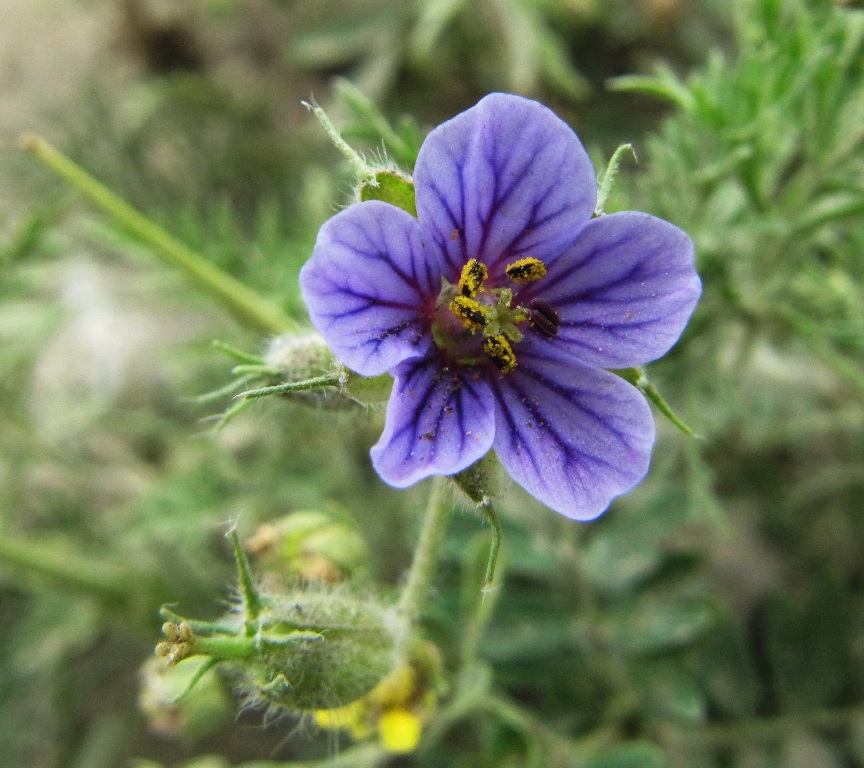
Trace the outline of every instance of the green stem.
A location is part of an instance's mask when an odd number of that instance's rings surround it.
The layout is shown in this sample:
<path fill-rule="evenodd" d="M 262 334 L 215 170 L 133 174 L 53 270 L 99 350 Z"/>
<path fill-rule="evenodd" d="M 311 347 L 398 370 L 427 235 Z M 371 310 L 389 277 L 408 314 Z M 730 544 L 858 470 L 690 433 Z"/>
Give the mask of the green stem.
<path fill-rule="evenodd" d="M 624 369 L 613 369 L 609 371 L 614 373 L 640 390 L 646 398 L 666 416 L 674 426 L 688 436 L 693 437 L 697 436 L 691 428 L 687 425 L 675 414 L 659 392 L 649 381 L 645 372 L 641 367 Z"/>
<path fill-rule="evenodd" d="M 302 392 L 329 386 L 336 386 L 339 382 L 339 377 L 334 375 L 325 375 L 298 382 L 290 382 L 252 390 L 245 391 L 237 395 L 238 398 L 253 399 L 276 394 L 287 394 L 295 392 Z"/>
<path fill-rule="evenodd" d="M 300 102 L 316 116 L 332 143 L 350 163 L 353 173 L 360 179 L 375 179 L 375 170 L 365 162 L 361 155 L 346 142 L 327 114 L 321 107 L 314 103 Z"/>
<path fill-rule="evenodd" d="M 404 163 L 410 153 L 410 149 L 405 140 L 394 130 L 375 105 L 375 103 L 361 92 L 359 88 L 346 78 L 338 77 L 333 82 L 333 88 L 335 92 L 354 112 L 360 116 L 362 121 L 371 128 L 374 133 L 381 137 L 381 141 L 397 155 L 396 159 Z"/>
<path fill-rule="evenodd" d="M 445 481 L 440 478 L 434 478 L 421 533 L 407 579 L 400 598 L 399 609 L 411 624 L 417 622 L 422 612 L 422 606 L 428 594 L 436 569 L 438 557 L 446 528 L 451 505 L 445 503 L 444 495 Z"/>
<path fill-rule="evenodd" d="M 259 332 L 273 334 L 296 330 L 298 324 L 280 309 L 175 239 L 158 225 L 113 193 L 74 162 L 40 137 L 27 133 L 21 140 L 22 147 L 33 154 L 46 166 L 75 187 L 106 213 L 151 247 L 164 262 L 183 271 L 199 286 L 220 300 L 243 322 Z"/>
<path fill-rule="evenodd" d="M 162 606 L 159 611 L 160 617 L 178 625 L 185 624 L 197 635 L 230 635 L 235 632 L 235 627 L 221 624 L 217 622 L 211 622 L 185 618 L 176 613 L 167 606 Z"/>
<path fill-rule="evenodd" d="M 130 596 L 125 584 L 135 583 L 136 579 L 126 570 L 96 564 L 90 559 L 57 551 L 57 548 L 13 538 L 5 535 L 0 538 L 0 563 L 13 566 L 26 573 L 46 578 L 64 590 L 92 595 L 112 604 L 124 604 Z"/>
<path fill-rule="evenodd" d="M 462 646 L 461 661 L 463 672 L 477 664 L 479 651 L 484 633 L 490 621 L 501 592 L 498 588 L 500 583 L 500 576 L 492 584 L 491 588 L 484 588 L 480 597 L 476 602 L 468 618 L 467 625 L 464 630 Z"/>
<path fill-rule="evenodd" d="M 227 343 L 217 339 L 212 342 L 212 346 L 240 363 L 262 366 L 266 363 L 260 356 L 248 353 L 233 346 Z"/>
<path fill-rule="evenodd" d="M 172 703 L 180 702 L 191 692 L 202 678 L 219 663 L 220 659 L 210 657 L 200 665 L 181 691 L 173 697 Z"/>

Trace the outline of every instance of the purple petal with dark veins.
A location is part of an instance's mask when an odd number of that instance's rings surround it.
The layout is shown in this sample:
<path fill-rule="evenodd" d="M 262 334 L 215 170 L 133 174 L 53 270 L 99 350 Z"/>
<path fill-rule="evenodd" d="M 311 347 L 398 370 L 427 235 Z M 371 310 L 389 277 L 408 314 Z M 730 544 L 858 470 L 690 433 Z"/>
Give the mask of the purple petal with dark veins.
<path fill-rule="evenodd" d="M 557 310 L 560 322 L 558 334 L 547 342 L 562 352 L 592 365 L 607 368 L 625 368 L 644 364 L 660 357 L 677 341 L 693 311 L 701 293 L 701 282 L 694 268 L 694 250 L 692 241 L 682 230 L 661 219 L 640 212 L 622 212 L 594 219 L 583 229 L 575 243 L 550 267 L 545 277 L 518 292 L 519 303 L 528 303 L 533 296 L 540 297 Z"/>
<path fill-rule="evenodd" d="M 454 283 L 462 267 L 471 258 L 479 258 L 490 267 L 490 277 L 499 279 L 507 263 L 528 255 L 550 262 L 568 246 L 593 213 L 596 200 L 596 181 L 592 165 L 576 134 L 550 110 L 536 102 L 515 95 L 490 94 L 473 107 L 434 129 L 421 147 L 414 173 L 418 218 L 425 229 L 433 234 L 447 261 L 445 276 Z"/>
<path fill-rule="evenodd" d="M 452 475 L 466 468 L 487 453 L 491 448 L 494 432 L 494 402 L 488 384 L 470 367 L 444 368 L 435 358 L 405 361 L 393 373 L 396 379 L 387 408 L 384 432 L 371 452 L 373 465 L 384 481 L 398 488 L 406 487 L 430 475 Z"/>
<path fill-rule="evenodd" d="M 518 364 L 514 372 L 489 380 L 497 402 L 497 420 L 494 447 L 503 466 L 518 484 L 553 510 L 573 519 L 590 520 L 601 514 L 615 497 L 628 491 L 643 479 L 647 471 L 655 433 L 653 419 L 648 404 L 636 389 L 614 374 L 576 362 L 541 356 L 541 341 L 525 340 L 517 350 Z"/>
<path fill-rule="evenodd" d="M 441 287 L 441 261 L 438 248 L 425 237 L 416 219 L 394 206 L 377 200 L 352 204 L 326 222 L 320 229 L 312 255 L 300 274 L 301 290 L 313 324 L 324 337 L 333 352 L 347 367 L 364 376 L 381 375 L 405 359 L 426 355 L 432 344 L 428 319 Z"/>

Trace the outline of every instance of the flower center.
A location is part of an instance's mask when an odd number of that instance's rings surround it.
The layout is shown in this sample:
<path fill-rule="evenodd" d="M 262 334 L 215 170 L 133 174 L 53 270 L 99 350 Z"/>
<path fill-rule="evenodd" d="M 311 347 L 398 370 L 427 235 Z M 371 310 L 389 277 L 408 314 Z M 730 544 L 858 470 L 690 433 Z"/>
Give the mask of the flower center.
<path fill-rule="evenodd" d="M 544 299 L 534 298 L 524 307 L 514 302 L 514 292 L 510 286 L 488 287 L 488 268 L 476 259 L 471 259 L 465 265 L 455 286 L 444 281 L 434 316 L 432 331 L 435 342 L 449 357 L 462 364 L 476 364 L 485 359 L 492 363 L 503 375 L 510 372 L 518 365 L 513 346 L 523 339 L 523 330 L 527 325 L 546 338 L 552 338 L 558 331 L 559 321 L 557 311 Z M 546 266 L 542 261 L 533 257 L 526 257 L 509 264 L 505 269 L 505 276 L 516 285 L 537 281 L 546 275 Z"/>

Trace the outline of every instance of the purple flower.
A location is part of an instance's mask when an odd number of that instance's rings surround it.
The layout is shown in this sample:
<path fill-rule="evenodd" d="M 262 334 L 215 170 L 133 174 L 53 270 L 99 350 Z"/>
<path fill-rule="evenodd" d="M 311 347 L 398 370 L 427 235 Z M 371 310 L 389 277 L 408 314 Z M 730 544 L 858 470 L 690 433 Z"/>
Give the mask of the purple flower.
<path fill-rule="evenodd" d="M 614 497 L 631 489 L 646 476 L 654 435 L 654 422 L 647 403 L 638 390 L 608 370 L 635 367 L 660 357 L 677 341 L 699 298 L 701 285 L 693 265 L 693 244 L 687 235 L 670 223 L 636 211 L 592 218 L 598 192 L 592 164 L 574 132 L 543 105 L 514 95 L 493 94 L 431 132 L 421 148 L 414 173 L 417 218 L 386 202 L 370 201 L 353 204 L 325 223 L 299 279 L 312 322 L 348 369 L 368 377 L 390 372 L 395 379 L 382 436 L 370 453 L 377 472 L 388 484 L 404 488 L 430 475 L 459 473 L 493 449 L 512 478 L 543 503 L 573 519 L 590 519 L 602 513 Z"/>

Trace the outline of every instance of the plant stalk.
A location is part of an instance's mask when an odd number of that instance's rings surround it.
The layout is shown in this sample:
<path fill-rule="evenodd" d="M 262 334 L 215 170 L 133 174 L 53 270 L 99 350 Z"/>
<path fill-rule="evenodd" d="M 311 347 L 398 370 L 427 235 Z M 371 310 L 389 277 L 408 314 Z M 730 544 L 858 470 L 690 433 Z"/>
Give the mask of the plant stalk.
<path fill-rule="evenodd" d="M 423 604 L 428 594 L 436 570 L 438 558 L 446 529 L 451 505 L 445 503 L 445 479 L 435 477 L 433 481 L 425 515 L 423 526 L 406 582 L 399 601 L 399 609 L 411 624 L 416 623 L 420 617 Z"/>
<path fill-rule="evenodd" d="M 297 329 L 297 323 L 279 308 L 174 238 L 161 227 L 112 192 L 70 159 L 36 134 L 24 134 L 20 145 L 56 174 L 71 184 L 97 206 L 145 243 L 166 263 L 182 271 L 197 285 L 221 301 L 241 322 L 257 331 L 267 334 L 279 334 Z"/>

